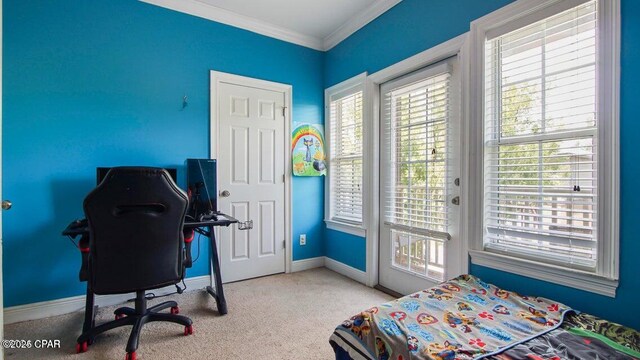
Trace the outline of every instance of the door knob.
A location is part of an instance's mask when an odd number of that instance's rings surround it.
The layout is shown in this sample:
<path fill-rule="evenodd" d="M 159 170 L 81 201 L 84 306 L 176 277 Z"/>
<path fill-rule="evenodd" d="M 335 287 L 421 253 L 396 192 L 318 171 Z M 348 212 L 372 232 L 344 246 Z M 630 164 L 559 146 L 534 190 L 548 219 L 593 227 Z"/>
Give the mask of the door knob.
<path fill-rule="evenodd" d="M 2 203 L 2 209 L 7 210 L 11 209 L 12 205 L 12 202 L 9 200 L 3 200 Z"/>
<path fill-rule="evenodd" d="M 230 196 L 230 192 L 227 190 L 225 190 L 221 192 L 220 195 L 222 197 L 228 197 Z"/>

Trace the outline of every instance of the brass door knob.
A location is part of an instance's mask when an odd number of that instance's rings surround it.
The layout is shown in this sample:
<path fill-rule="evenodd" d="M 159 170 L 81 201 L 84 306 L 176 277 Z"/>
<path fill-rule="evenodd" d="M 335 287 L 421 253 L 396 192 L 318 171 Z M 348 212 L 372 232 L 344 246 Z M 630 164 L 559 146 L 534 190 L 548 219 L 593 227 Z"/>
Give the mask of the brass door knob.
<path fill-rule="evenodd" d="M 2 209 L 7 210 L 11 209 L 12 205 L 12 202 L 9 200 L 3 200 L 2 203 Z"/>

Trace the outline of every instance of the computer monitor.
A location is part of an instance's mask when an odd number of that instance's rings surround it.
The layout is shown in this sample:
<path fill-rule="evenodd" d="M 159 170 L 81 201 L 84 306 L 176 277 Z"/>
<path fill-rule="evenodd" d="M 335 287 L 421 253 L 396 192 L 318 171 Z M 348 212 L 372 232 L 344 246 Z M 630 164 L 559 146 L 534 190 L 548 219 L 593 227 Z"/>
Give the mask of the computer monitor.
<path fill-rule="evenodd" d="M 187 177 L 187 183 L 190 200 L 190 204 L 189 215 L 198 220 L 215 218 L 214 216 L 217 212 L 217 168 L 215 159 L 186 159 Z"/>
<path fill-rule="evenodd" d="M 112 168 L 110 167 L 97 167 L 96 169 L 96 173 L 97 185 L 99 185 L 105 177 L 110 169 Z M 177 169 L 175 168 L 164 168 L 169 174 L 173 180 L 173 181 L 177 183 Z"/>

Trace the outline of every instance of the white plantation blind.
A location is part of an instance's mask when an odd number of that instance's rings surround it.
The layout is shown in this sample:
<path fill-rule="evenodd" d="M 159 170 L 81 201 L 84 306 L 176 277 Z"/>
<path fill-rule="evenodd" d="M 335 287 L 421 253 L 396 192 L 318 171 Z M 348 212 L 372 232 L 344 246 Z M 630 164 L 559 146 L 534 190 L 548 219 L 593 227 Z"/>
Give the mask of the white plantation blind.
<path fill-rule="evenodd" d="M 362 224 L 363 204 L 363 92 L 360 86 L 346 92 L 330 97 L 330 153 L 329 157 L 330 165 L 329 169 L 330 175 L 330 200 L 331 204 L 330 215 L 332 220 L 344 221 L 357 224 Z"/>
<path fill-rule="evenodd" d="M 446 64 L 440 64 L 431 75 L 416 82 L 383 88 L 383 113 L 385 150 L 391 152 L 384 157 L 390 161 L 381 169 L 388 172 L 386 176 L 388 180 L 384 189 L 385 193 L 385 222 L 393 227 L 425 235 L 433 239 L 448 239 L 449 208 L 447 202 L 449 175 L 448 171 L 450 99 L 449 68 Z"/>
<path fill-rule="evenodd" d="M 596 1 L 590 1 L 486 41 L 485 46 L 485 114 L 484 179 L 485 189 L 484 214 L 484 243 L 486 249 L 587 270 L 594 270 L 596 266 L 598 242 L 598 173 L 597 62 L 597 41 L 598 25 Z"/>

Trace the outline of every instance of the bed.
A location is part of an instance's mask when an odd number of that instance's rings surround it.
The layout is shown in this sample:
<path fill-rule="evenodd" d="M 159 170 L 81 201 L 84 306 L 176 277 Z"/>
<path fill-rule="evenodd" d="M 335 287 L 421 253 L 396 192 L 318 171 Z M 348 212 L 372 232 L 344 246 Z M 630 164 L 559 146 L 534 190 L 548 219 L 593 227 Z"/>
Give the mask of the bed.
<path fill-rule="evenodd" d="M 561 303 L 543 298 L 528 296 L 504 290 L 470 275 L 463 275 L 439 285 L 368 309 L 353 316 L 337 326 L 329 340 L 338 360 L 378 359 L 383 360 L 432 359 L 438 360 L 469 359 L 513 360 L 518 359 L 546 360 L 581 359 L 640 359 L 640 332 L 584 313 L 579 313 Z"/>

